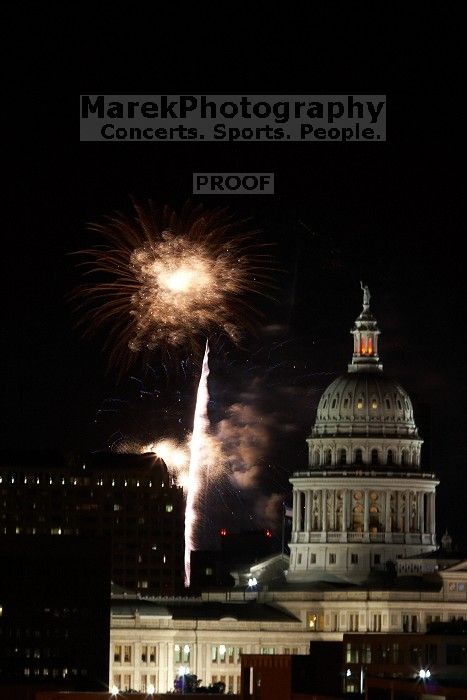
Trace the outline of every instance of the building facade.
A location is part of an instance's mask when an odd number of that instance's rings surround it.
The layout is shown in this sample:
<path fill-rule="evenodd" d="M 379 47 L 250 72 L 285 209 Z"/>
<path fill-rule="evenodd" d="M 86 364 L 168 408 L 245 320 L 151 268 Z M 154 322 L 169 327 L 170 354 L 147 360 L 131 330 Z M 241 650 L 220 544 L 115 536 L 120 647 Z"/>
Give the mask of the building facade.
<path fill-rule="evenodd" d="M 198 598 L 182 601 L 136 599 L 129 596 L 113 599 L 111 625 L 109 686 L 146 691 L 151 683 L 157 692 L 170 691 L 181 667 L 188 668 L 207 684 L 222 680 L 231 692 L 239 692 L 241 671 L 240 654 L 308 654 L 312 641 L 342 641 L 344 633 L 425 633 L 433 622 L 447 622 L 461 618 L 467 621 L 467 560 L 439 573 L 431 583 L 412 583 L 413 588 L 371 589 L 360 586 L 297 590 L 284 586 L 282 590 L 270 591 L 235 590 L 222 593 L 206 593 Z"/>
<path fill-rule="evenodd" d="M 116 584 L 149 594 L 173 595 L 183 589 L 183 559 L 180 555 L 184 545 L 183 531 L 184 505 L 183 490 L 174 483 L 163 461 L 152 454 L 141 455 L 98 453 L 82 458 L 66 459 L 54 456 L 25 455 L 19 454 L 3 456 L 0 465 L 0 535 L 42 535 L 91 537 L 96 536 L 108 536 L 111 548 L 111 578 Z"/>
<path fill-rule="evenodd" d="M 75 537 L 38 536 L 33 539 L 24 535 L 0 536 L 0 690 L 13 685 L 18 687 L 18 691 L 11 691 L 10 698 L 22 697 L 19 689 L 23 687 L 26 698 L 27 691 L 33 687 L 46 687 L 68 690 L 79 689 L 88 691 L 101 689 L 109 674 L 108 650 L 110 619 L 109 583 L 110 575 L 110 553 L 107 539 L 94 537 L 91 541 Z"/>
<path fill-rule="evenodd" d="M 385 375 L 378 354 L 379 329 L 369 306 L 369 290 L 365 287 L 363 308 L 351 332 L 353 336 L 353 356 L 347 372 L 334 380 L 324 392 L 319 402 L 315 423 L 309 441 L 309 463 L 307 471 L 295 472 L 291 480 L 293 488 L 293 520 L 290 552 L 289 581 L 328 580 L 364 581 L 372 571 L 384 571 L 390 563 L 402 557 L 433 551 L 436 547 L 435 493 L 438 482 L 434 474 L 423 470 L 421 458 L 421 441 L 414 419 L 412 403 L 406 391 L 394 380 Z"/>

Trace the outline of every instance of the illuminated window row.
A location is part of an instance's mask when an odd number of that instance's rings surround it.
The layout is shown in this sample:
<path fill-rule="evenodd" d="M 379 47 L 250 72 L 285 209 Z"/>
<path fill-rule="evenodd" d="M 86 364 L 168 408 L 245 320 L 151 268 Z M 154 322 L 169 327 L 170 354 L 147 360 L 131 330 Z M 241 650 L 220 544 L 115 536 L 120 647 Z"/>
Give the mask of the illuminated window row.
<path fill-rule="evenodd" d="M 82 669 L 54 668 L 25 667 L 22 674 L 26 677 L 37 677 L 39 676 L 57 678 L 77 677 L 79 675 L 84 676 L 88 675 L 88 669 Z"/>
<path fill-rule="evenodd" d="M 213 645 L 211 648 L 211 662 L 215 664 L 216 663 L 240 664 L 240 654 L 242 653 L 242 649 L 238 647 L 227 646 L 223 644 L 219 645 Z"/>
<path fill-rule="evenodd" d="M 89 486 L 94 485 L 99 486 L 110 485 L 113 487 L 118 486 L 145 487 L 152 488 L 156 484 L 151 480 L 142 480 L 134 478 L 118 480 L 114 478 L 110 480 L 102 478 L 92 479 L 89 477 L 71 477 L 43 475 L 42 477 L 38 476 L 24 476 L 20 474 L 13 474 L 6 476 L 0 476 L 0 484 L 5 483 L 29 485 L 33 486 L 43 484 L 47 484 L 53 486 L 61 485 L 84 486 Z M 165 488 L 165 483 L 161 481 L 161 488 Z"/>

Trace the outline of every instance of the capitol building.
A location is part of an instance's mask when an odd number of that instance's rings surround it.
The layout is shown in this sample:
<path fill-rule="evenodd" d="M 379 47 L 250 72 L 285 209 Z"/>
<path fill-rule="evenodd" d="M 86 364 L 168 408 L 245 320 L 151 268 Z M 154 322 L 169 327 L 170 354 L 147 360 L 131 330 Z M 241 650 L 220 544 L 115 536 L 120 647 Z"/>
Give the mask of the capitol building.
<path fill-rule="evenodd" d="M 309 440 L 309 466 L 307 472 L 297 472 L 292 476 L 294 516 L 288 579 L 293 581 L 324 580 L 364 581 L 372 570 L 382 570 L 397 559 L 436 549 L 435 520 L 435 490 L 438 483 L 434 475 L 423 470 L 421 455 L 422 442 L 415 423 L 410 397 L 398 382 L 386 376 L 378 354 L 379 329 L 370 308 L 370 293 L 365 287 L 363 308 L 351 332 L 353 336 L 353 354 L 347 372 L 334 380 L 324 392 L 319 402 L 315 423 Z"/>
<path fill-rule="evenodd" d="M 370 307 L 370 291 L 363 287 L 363 307 L 352 328 L 353 352 L 347 371 L 332 382 L 322 394 L 308 442 L 308 469 L 294 472 L 290 479 L 293 489 L 293 513 L 289 556 L 282 552 L 233 573 L 236 584 L 232 589 L 204 593 L 195 598 L 150 598 L 116 589 L 112 602 L 109 686 L 164 692 L 173 689 L 174 678 L 184 669 L 196 674 L 207 685 L 221 680 L 230 692 L 240 691 L 240 654 L 307 654 L 312 640 L 341 641 L 345 632 L 425 632 L 431 622 L 467 618 L 467 561 L 449 550 L 449 538 L 444 538 L 444 548 L 438 548 L 436 537 L 436 476 L 424 467 L 422 445 L 409 395 L 399 383 L 384 372 L 378 349 L 380 330 Z"/>

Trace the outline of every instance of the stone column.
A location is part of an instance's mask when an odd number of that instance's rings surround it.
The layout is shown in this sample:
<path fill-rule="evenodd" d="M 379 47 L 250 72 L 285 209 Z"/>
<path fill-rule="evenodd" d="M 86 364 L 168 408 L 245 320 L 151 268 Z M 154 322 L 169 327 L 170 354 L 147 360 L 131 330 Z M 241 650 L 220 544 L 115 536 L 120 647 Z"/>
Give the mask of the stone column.
<path fill-rule="evenodd" d="M 390 534 L 391 530 L 391 492 L 387 491 L 385 495 L 385 532 Z"/>
<path fill-rule="evenodd" d="M 304 528 L 305 532 L 309 532 L 311 528 L 310 525 L 311 498 L 311 492 L 308 488 L 305 493 L 305 511 Z"/>
<path fill-rule="evenodd" d="M 347 501 L 348 493 L 347 489 L 344 489 L 342 493 L 343 494 L 342 501 L 342 520 L 341 531 L 346 533 L 347 529 Z"/>
<path fill-rule="evenodd" d="M 405 533 L 409 533 L 410 531 L 411 509 L 411 496 L 410 491 L 406 491 L 405 494 Z"/>
<path fill-rule="evenodd" d="M 322 489 L 322 493 L 321 514 L 321 520 L 322 530 L 324 533 L 327 529 L 327 524 L 326 522 L 327 518 L 327 514 L 326 489 Z"/>
<path fill-rule="evenodd" d="M 173 665 L 174 643 L 159 643 L 159 674 L 157 675 L 158 685 L 158 692 L 166 693 L 169 690 L 173 690 L 173 679 L 174 681 L 173 671 L 174 663 Z M 164 669 L 166 673 L 163 673 Z"/>
<path fill-rule="evenodd" d="M 395 492 L 396 498 L 396 518 L 397 528 L 398 532 L 401 532 L 402 526 L 402 510 L 401 505 L 402 501 L 401 499 L 402 495 L 402 491 L 397 491 Z"/>
<path fill-rule="evenodd" d="M 418 492 L 417 497 L 417 515 L 418 529 L 421 534 L 423 534 L 424 516 L 424 512 L 423 505 L 424 503 L 423 492 Z"/>
<path fill-rule="evenodd" d="M 364 528 L 363 528 L 365 533 L 368 533 L 369 527 L 369 494 L 368 489 L 365 489 L 364 492 Z"/>
<path fill-rule="evenodd" d="M 429 508 L 430 516 L 430 533 L 431 535 L 435 535 L 436 530 L 435 511 L 435 492 L 431 492 L 429 496 L 430 502 L 430 510 Z"/>
<path fill-rule="evenodd" d="M 295 533 L 298 529 L 298 503 L 299 505 L 298 493 L 295 489 L 293 492 L 293 516 L 292 529 Z"/>
<path fill-rule="evenodd" d="M 133 663 L 134 671 L 134 682 L 133 687 L 140 687 L 141 669 L 141 655 L 142 651 L 141 647 L 141 643 L 136 642 L 132 651 L 134 655 Z"/>

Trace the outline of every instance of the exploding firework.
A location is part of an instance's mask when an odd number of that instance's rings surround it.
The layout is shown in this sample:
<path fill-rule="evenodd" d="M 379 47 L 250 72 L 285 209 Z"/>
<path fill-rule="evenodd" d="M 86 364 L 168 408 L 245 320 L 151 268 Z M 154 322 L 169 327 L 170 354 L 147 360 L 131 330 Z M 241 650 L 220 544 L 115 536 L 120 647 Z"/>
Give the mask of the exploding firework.
<path fill-rule="evenodd" d="M 156 350 L 198 349 L 202 337 L 208 338 L 214 330 L 223 331 L 234 343 L 240 340 L 240 329 L 250 325 L 254 310 L 248 302 L 249 293 L 264 294 L 270 285 L 268 264 L 271 256 L 262 253 L 253 239 L 253 232 L 233 220 L 225 210 L 206 212 L 199 208 L 190 211 L 186 206 L 179 217 L 166 207 L 160 217 L 151 202 L 146 208 L 134 203 L 135 213 L 133 218 L 116 215 L 90 227 L 104 236 L 108 244 L 83 251 L 88 274 L 99 279 L 83 286 L 77 292 L 86 308 L 91 328 L 107 324 L 112 326 L 110 360 L 127 367 L 136 353 L 150 353 Z M 190 583 L 190 553 L 195 547 L 195 531 L 199 510 L 197 502 L 203 482 L 209 481 L 209 471 L 214 462 L 207 410 L 208 400 L 208 345 L 207 341 L 198 390 L 188 465 L 186 451 L 167 440 L 148 447 L 164 459 L 186 492 L 185 535 L 185 582 Z"/>
<path fill-rule="evenodd" d="M 271 257 L 253 239 L 254 231 L 246 230 L 245 223 L 237 223 L 225 210 L 205 211 L 199 207 L 191 210 L 186 206 L 179 216 L 167 208 L 159 215 L 150 201 L 146 208 L 134 202 L 135 212 L 133 219 L 117 214 L 89 227 L 106 238 L 107 244 L 79 252 L 87 259 L 82 263 L 93 282 L 82 285 L 77 291 L 81 306 L 85 306 L 89 329 L 105 325 L 112 326 L 112 334 L 108 341 L 110 360 L 124 367 L 128 366 L 137 353 L 150 353 L 157 349 L 172 351 L 177 348 L 188 350 L 198 349 L 202 338 L 206 338 L 215 330 L 223 331 L 233 342 L 238 342 L 243 328 L 250 325 L 255 312 L 248 300 L 249 293 L 265 295 L 270 283 L 268 265 Z"/>

